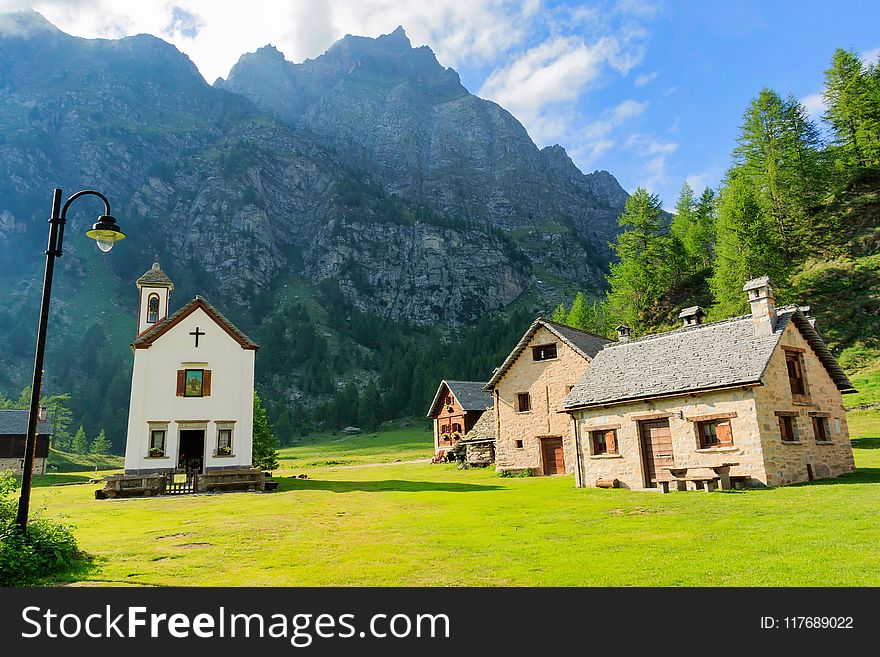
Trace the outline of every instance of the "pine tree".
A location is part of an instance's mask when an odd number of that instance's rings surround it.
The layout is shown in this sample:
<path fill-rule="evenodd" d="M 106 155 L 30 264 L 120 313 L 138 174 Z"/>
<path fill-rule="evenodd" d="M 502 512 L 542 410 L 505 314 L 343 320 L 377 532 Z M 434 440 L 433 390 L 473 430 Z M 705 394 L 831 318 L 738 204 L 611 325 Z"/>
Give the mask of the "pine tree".
<path fill-rule="evenodd" d="M 671 233 L 680 243 L 684 253 L 683 262 L 679 264 L 685 270 L 689 272 L 694 269 L 695 259 L 691 242 L 695 228 L 697 203 L 694 196 L 694 192 L 688 183 L 684 182 L 682 186 L 671 225 Z"/>
<path fill-rule="evenodd" d="M 110 453 L 112 447 L 110 441 L 108 440 L 104 429 L 103 428 L 93 442 L 90 449 L 90 453 L 96 455 L 105 455 Z"/>
<path fill-rule="evenodd" d="M 83 454 L 88 453 L 89 449 L 88 440 L 82 424 L 77 431 L 72 441 L 71 447 L 72 453 Z"/>
<path fill-rule="evenodd" d="M 578 292 L 566 317 L 564 322 L 566 325 L 581 329 L 584 329 L 590 322 L 590 309 L 589 304 L 585 296 L 582 292 Z"/>
<path fill-rule="evenodd" d="M 768 275 L 772 277 L 777 289 L 784 287 L 786 280 L 785 263 L 774 240 L 775 234 L 772 223 L 765 212 L 750 179 L 739 170 L 733 169 L 729 173 L 721 194 L 718 214 L 716 252 L 713 275 L 709 282 L 716 304 L 712 311 L 719 316 L 725 317 L 742 313 L 749 309 L 741 288 L 746 281 L 756 277 Z"/>
<path fill-rule="evenodd" d="M 840 49 L 835 50 L 830 68 L 825 71 L 825 89 L 823 95 L 828 108 L 824 118 L 830 125 L 834 134 L 838 165 L 847 172 L 880 164 L 880 74 L 877 63 L 865 68 L 857 52 Z"/>
<path fill-rule="evenodd" d="M 650 315 L 660 300 L 670 289 L 672 278 L 672 268 L 670 264 L 670 238 L 663 225 L 662 205 L 658 196 L 647 192 L 644 188 L 638 188 L 628 200 L 618 224 L 624 228 L 613 247 L 620 261 L 611 265 L 611 272 L 608 278 L 611 289 L 608 296 L 608 301 L 612 314 L 629 325 L 638 332 L 650 323 Z"/>
<path fill-rule="evenodd" d="M 42 404 L 47 408 L 47 417 L 52 426 L 52 436 L 53 446 L 57 449 L 65 450 L 70 449 L 71 437 L 70 438 L 69 428 L 72 421 L 72 411 L 67 407 L 67 403 L 70 399 L 70 394 L 65 393 L 60 395 L 56 395 L 43 399 Z"/>
<path fill-rule="evenodd" d="M 706 187 L 696 204 L 694 212 L 694 222 L 686 245 L 686 249 L 692 259 L 694 267 L 698 271 L 703 270 L 711 266 L 715 256 L 715 242 L 716 208 L 717 202 L 714 191 L 710 188 Z"/>
<path fill-rule="evenodd" d="M 561 324 L 565 324 L 568 316 L 568 312 L 564 304 L 560 303 L 555 309 L 551 316 L 551 321 Z"/>
<path fill-rule="evenodd" d="M 271 470 L 278 467 L 277 441 L 273 433 L 265 410 L 258 395 L 255 390 L 253 400 L 253 442 L 252 461 L 254 467 L 266 470 Z"/>

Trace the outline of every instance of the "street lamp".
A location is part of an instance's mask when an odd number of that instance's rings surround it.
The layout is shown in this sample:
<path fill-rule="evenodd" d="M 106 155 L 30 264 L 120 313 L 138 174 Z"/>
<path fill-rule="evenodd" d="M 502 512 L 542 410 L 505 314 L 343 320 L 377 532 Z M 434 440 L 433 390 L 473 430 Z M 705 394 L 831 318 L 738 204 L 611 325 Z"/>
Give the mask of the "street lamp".
<path fill-rule="evenodd" d="M 126 237 L 110 214 L 110 206 L 106 197 L 98 192 L 90 190 L 79 191 L 68 198 L 62 207 L 62 190 L 57 187 L 54 191 L 48 243 L 38 332 L 24 457 L 21 492 L 18 506 L 17 525 L 22 531 L 26 531 L 28 518 L 35 452 L 44 353 L 55 258 L 62 256 L 63 237 L 67 211 L 72 202 L 83 196 L 91 195 L 100 198 L 103 202 L 105 212 L 85 235 L 95 240 L 101 252 L 109 252 L 116 242 Z"/>

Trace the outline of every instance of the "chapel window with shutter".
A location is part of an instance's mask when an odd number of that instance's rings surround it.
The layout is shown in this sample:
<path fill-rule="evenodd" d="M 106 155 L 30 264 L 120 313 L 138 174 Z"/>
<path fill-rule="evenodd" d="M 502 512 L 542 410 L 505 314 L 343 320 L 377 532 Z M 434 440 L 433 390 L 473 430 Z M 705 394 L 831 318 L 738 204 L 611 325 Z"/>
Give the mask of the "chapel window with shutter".
<path fill-rule="evenodd" d="M 733 446 L 733 439 L 730 421 L 729 419 L 719 419 L 717 420 L 712 420 L 697 422 L 697 431 L 701 448 L 707 448 L 729 446 Z"/>
<path fill-rule="evenodd" d="M 177 371 L 177 396 L 190 397 L 203 397 L 211 395 L 211 370 L 203 369 L 186 369 Z"/>
<path fill-rule="evenodd" d="M 816 442 L 830 442 L 827 417 L 813 417 L 812 420 L 814 434 Z"/>
<path fill-rule="evenodd" d="M 616 430 L 595 430 L 590 432 L 591 447 L 593 455 L 610 454 L 618 454 Z"/>
<path fill-rule="evenodd" d="M 517 393 L 517 411 L 522 413 L 531 411 L 531 405 L 530 394 L 526 392 L 527 393 Z"/>

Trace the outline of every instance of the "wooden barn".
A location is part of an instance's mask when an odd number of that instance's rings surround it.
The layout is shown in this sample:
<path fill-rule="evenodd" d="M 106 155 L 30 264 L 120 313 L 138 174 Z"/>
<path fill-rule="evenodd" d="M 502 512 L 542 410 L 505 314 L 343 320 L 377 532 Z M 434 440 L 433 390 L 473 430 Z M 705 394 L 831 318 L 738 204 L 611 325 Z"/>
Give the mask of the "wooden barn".
<path fill-rule="evenodd" d="M 434 445 L 435 455 L 445 454 L 461 440 L 474 426 L 486 410 L 492 408 L 492 396 L 483 390 L 485 382 L 443 380 L 440 384 L 427 414 L 433 421 Z"/>

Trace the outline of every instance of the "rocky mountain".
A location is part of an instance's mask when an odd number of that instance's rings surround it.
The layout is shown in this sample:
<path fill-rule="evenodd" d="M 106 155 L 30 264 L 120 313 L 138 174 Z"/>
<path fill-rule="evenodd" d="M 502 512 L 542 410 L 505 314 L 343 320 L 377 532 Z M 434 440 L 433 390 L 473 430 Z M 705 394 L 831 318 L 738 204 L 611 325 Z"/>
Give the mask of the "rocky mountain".
<path fill-rule="evenodd" d="M 107 193 L 128 239 L 104 258 L 82 234 L 98 210 L 84 201 L 72 209 L 54 297 L 51 351 L 64 366 L 46 373 L 49 385 L 71 387 L 88 369 L 79 354 L 89 353 L 125 372 L 135 319 L 133 280 L 158 256 L 177 286 L 176 298 L 203 293 L 257 338 L 284 327 L 279 317 L 327 327 L 320 336 L 339 356 L 333 372 L 320 374 L 321 385 L 309 392 L 296 365 L 288 372 L 263 371 L 287 399 L 326 394 L 356 375 L 362 383 L 384 372 L 349 321 L 333 322 L 334 314 L 373 318 L 402 327 L 469 326 L 488 313 L 521 308 L 538 313 L 579 289 L 600 290 L 611 238 L 627 195 L 608 172 L 582 174 L 559 145 L 539 150 L 516 119 L 498 105 L 469 94 L 453 70 L 441 67 L 428 47 L 412 48 L 402 29 L 376 39 L 347 36 L 316 59 L 293 65 L 270 45 L 242 58 L 227 78 L 209 86 L 189 59 L 170 44 L 147 34 L 115 40 L 89 40 L 66 35 L 34 12 L 0 14 L 0 284 L 7 291 L 0 312 L 0 392 L 13 392 L 28 379 L 51 189 L 91 187 Z M 82 410 L 107 403 L 102 395 L 116 375 L 107 364 L 105 375 L 89 378 L 81 412 L 105 426 L 124 412 L 125 394 L 113 409 Z M 363 354 L 353 365 L 343 354 Z"/>
<path fill-rule="evenodd" d="M 545 221 L 560 222 L 605 255 L 627 194 L 607 171 L 583 175 L 559 145 L 538 150 L 523 127 L 510 113 L 495 103 L 473 96 L 463 87 L 456 72 L 439 64 L 429 47 L 413 48 L 402 27 L 376 39 L 348 35 L 319 57 L 299 64 L 290 63 L 271 45 L 242 57 L 225 80 L 218 79 L 213 86 L 239 93 L 288 124 L 309 131 L 359 165 L 377 170 L 387 191 L 418 203 L 425 203 L 442 214 L 488 223 L 504 230 L 529 229 Z"/>

